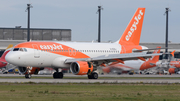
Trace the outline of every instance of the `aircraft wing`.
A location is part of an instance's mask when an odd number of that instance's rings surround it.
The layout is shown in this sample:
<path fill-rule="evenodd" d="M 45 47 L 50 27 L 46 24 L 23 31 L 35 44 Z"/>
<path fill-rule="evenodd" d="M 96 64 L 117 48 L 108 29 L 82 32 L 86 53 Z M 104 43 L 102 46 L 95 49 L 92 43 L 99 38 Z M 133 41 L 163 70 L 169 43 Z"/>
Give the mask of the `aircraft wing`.
<path fill-rule="evenodd" d="M 114 62 L 118 59 L 123 60 L 121 61 L 132 60 L 136 60 L 140 58 L 140 57 L 142 58 L 146 58 L 144 59 L 149 58 L 153 57 L 151 56 L 162 55 L 162 53 L 153 54 L 141 53 L 128 53 L 126 54 L 116 54 L 104 55 L 96 57 L 91 58 L 87 58 L 73 59 L 67 59 L 66 58 L 65 63 L 70 63 L 78 61 L 85 61 L 94 62 L 98 61 L 96 62 L 101 61 L 103 61 L 108 63 L 110 62 Z"/>

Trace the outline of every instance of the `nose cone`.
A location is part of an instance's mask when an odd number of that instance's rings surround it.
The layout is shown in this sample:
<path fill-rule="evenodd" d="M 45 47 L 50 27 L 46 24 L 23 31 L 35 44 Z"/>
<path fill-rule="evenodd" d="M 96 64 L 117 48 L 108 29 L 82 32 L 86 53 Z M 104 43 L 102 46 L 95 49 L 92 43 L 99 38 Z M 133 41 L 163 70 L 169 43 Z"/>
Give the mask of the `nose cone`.
<path fill-rule="evenodd" d="M 15 63 L 16 57 L 15 59 L 16 55 L 12 52 L 10 52 L 6 54 L 5 59 L 8 63 L 13 64 Z"/>

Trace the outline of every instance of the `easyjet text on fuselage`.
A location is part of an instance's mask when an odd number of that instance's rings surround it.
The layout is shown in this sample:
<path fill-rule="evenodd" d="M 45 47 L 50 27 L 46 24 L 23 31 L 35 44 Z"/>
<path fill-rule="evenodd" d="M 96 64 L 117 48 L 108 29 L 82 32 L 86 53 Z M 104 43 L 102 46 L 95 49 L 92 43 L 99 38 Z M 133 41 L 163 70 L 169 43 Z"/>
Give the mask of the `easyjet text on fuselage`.
<path fill-rule="evenodd" d="M 40 48 L 43 49 L 52 49 L 50 50 L 57 49 L 63 49 L 62 45 L 58 45 L 55 44 L 51 45 L 40 45 Z"/>

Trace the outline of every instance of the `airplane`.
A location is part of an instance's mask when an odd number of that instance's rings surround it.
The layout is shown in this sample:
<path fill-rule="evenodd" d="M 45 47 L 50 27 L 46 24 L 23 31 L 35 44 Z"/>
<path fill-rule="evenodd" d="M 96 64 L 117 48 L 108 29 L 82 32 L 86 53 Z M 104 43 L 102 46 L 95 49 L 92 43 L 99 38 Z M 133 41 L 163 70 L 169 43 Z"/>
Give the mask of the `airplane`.
<path fill-rule="evenodd" d="M 174 60 L 171 60 L 169 64 L 171 66 L 172 66 L 176 68 L 169 68 L 168 70 L 170 74 L 173 74 L 179 71 L 180 69 L 180 60 L 178 59 Z M 171 53 L 171 54 L 174 59 L 174 56 L 175 50 L 172 52 Z"/>
<path fill-rule="evenodd" d="M 159 56 L 153 56 L 153 57 L 148 59 L 147 61 L 145 60 L 134 60 L 124 61 L 124 63 L 120 63 L 114 62 L 109 65 L 105 67 L 104 66 L 102 70 L 106 73 L 113 72 L 111 71 L 115 70 L 119 73 L 117 74 L 125 73 L 129 73 L 131 75 L 133 74 L 129 71 L 138 70 L 142 70 L 151 68 L 156 66 L 156 65 L 159 60 Z M 162 47 L 157 47 L 158 50 L 154 50 L 153 54 L 158 53 L 160 53 L 160 48 Z"/>
<path fill-rule="evenodd" d="M 6 54 L 12 49 L 13 45 L 11 44 L 9 45 L 8 46 L 0 58 L 0 68 L 4 67 L 8 64 L 6 60 L 5 59 Z"/>
<path fill-rule="evenodd" d="M 132 52 L 135 50 L 139 50 L 148 49 L 148 48 L 144 46 L 140 46 L 139 44 L 141 33 L 142 26 L 145 12 L 145 8 L 138 8 L 130 22 L 119 40 L 113 43 L 101 43 L 79 42 L 69 42 L 53 41 L 47 42 L 49 41 L 35 41 L 20 43 L 15 46 L 13 50 L 8 53 L 5 58 L 7 62 L 8 62 L 17 66 L 18 66 L 20 72 L 24 74 L 25 72 L 25 78 L 31 78 L 31 74 L 30 73 L 33 68 L 41 68 L 48 67 L 52 68 L 57 71 L 53 74 L 53 79 L 62 79 L 64 75 L 63 74 L 59 69 L 70 69 L 73 74 L 76 75 L 87 75 L 88 79 L 96 79 L 98 78 L 98 74 L 96 71 L 98 66 L 112 62 L 118 61 L 122 62 L 127 60 L 140 59 L 144 59 L 149 58 L 156 55 L 162 55 L 160 54 L 148 54 L 144 52 Z"/>

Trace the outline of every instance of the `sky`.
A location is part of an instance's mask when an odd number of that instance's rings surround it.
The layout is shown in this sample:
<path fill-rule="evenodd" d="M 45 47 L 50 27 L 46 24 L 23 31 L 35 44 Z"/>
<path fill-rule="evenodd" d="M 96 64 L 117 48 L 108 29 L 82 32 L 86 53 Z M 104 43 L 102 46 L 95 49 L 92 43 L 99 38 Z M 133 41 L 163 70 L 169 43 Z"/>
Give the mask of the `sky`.
<path fill-rule="evenodd" d="M 109 41 L 114 42 L 118 40 L 121 36 L 126 28 L 128 24 L 138 7 L 144 7 L 146 8 L 143 25 L 142 29 L 140 42 L 155 43 L 165 43 L 166 25 L 166 21 L 165 8 L 169 8 L 171 10 L 169 13 L 169 27 L 168 31 L 169 35 L 169 40 L 173 43 L 180 43 L 179 36 L 180 38 L 180 30 L 179 32 L 180 26 L 180 0 L 0 0 L 0 27 L 9 27 L 13 28 L 16 26 L 22 26 L 22 28 L 27 28 L 27 11 L 26 13 L 27 4 L 29 3 L 34 7 L 30 9 L 30 15 L 31 13 L 30 20 L 31 18 L 30 25 L 31 28 L 49 28 L 68 29 L 72 29 L 71 35 L 72 33 L 72 41 L 94 41 L 98 39 L 98 13 L 97 15 L 98 6 L 102 6 L 104 8 L 101 12 L 101 41 L 105 42 Z"/>

